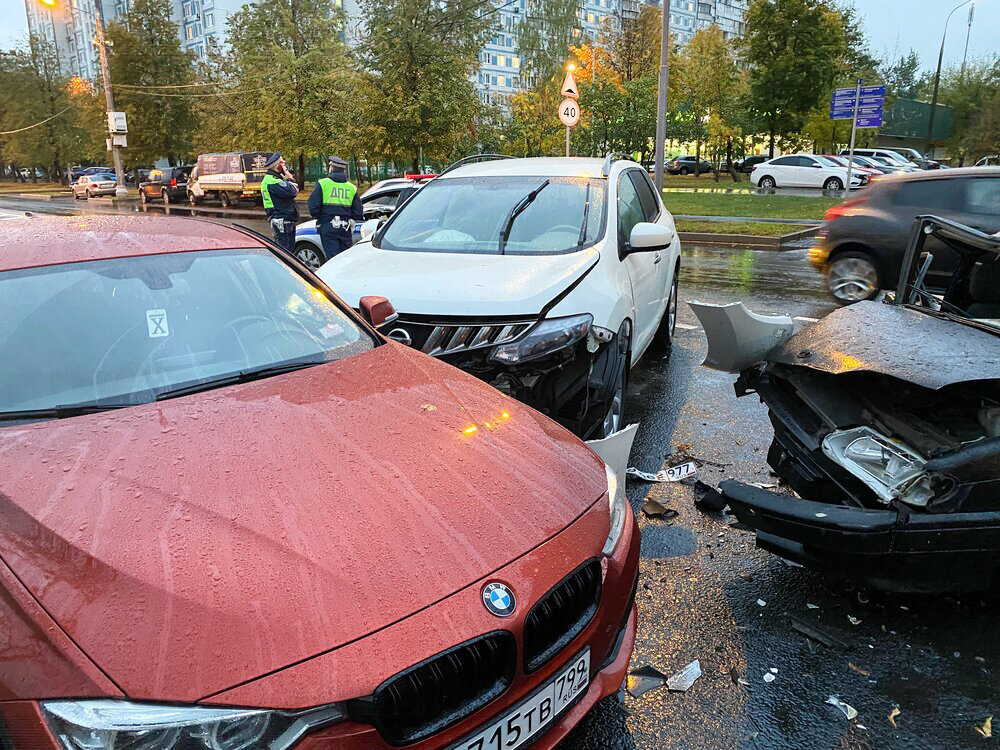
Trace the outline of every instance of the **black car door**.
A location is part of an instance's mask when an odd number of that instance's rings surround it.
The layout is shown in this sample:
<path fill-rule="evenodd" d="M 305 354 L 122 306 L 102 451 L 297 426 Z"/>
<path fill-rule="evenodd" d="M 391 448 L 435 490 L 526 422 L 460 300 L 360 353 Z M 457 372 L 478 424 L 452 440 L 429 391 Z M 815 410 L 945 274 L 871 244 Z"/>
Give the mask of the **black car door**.
<path fill-rule="evenodd" d="M 896 242 L 892 252 L 897 277 L 914 219 L 920 215 L 932 215 L 958 222 L 963 223 L 966 186 L 966 178 L 907 180 L 898 185 L 893 197 L 893 217 L 898 221 Z M 934 257 L 927 279 L 931 287 L 941 287 L 947 284 L 958 263 L 958 254 L 936 238 L 929 236 L 923 249 Z"/>

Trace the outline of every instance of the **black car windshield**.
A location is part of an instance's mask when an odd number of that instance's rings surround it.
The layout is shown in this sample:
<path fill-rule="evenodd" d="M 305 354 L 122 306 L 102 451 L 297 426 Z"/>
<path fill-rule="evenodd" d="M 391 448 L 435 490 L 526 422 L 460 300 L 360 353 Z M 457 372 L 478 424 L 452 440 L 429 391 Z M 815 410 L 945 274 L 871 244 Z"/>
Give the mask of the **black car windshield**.
<path fill-rule="evenodd" d="M 322 364 L 373 348 L 375 340 L 315 286 L 265 249 L 173 253 L 64 264 L 0 273 L 0 351 L 5 365 L 0 369 L 0 413 L 85 405 L 128 405 L 155 400 L 161 393 L 292 362 Z"/>
<path fill-rule="evenodd" d="M 378 241 L 380 249 L 434 252 L 499 254 L 501 250 L 501 234 L 513 209 L 548 180 L 547 185 L 509 222 L 509 233 L 503 245 L 504 254 L 556 254 L 574 251 L 598 241 L 604 233 L 606 190 L 606 180 L 584 177 L 556 177 L 490 176 L 481 177 L 436 179 L 426 184 L 393 217 Z"/>

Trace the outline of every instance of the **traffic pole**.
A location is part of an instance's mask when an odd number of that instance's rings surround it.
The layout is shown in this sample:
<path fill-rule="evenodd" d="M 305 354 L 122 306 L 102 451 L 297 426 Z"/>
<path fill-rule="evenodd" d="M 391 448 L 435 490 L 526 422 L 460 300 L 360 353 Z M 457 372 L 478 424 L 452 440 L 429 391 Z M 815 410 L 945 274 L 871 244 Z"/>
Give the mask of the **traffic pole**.
<path fill-rule="evenodd" d="M 853 113 L 851 137 L 850 140 L 847 179 L 847 184 L 845 187 L 845 195 L 848 195 L 850 190 L 853 167 L 853 161 L 856 137 L 859 104 L 862 79 L 858 79 L 856 85 L 856 94 Z"/>
<path fill-rule="evenodd" d="M 98 48 L 100 64 L 108 118 L 108 136 L 110 141 L 113 161 L 117 182 L 115 194 L 117 198 L 126 198 L 128 193 L 126 186 L 120 151 L 120 147 L 114 143 L 114 135 L 111 128 L 111 119 L 115 110 L 112 91 L 109 64 L 103 30 L 103 17 L 101 5 L 101 0 L 95 0 L 96 16 L 96 43 Z"/>
<path fill-rule="evenodd" d="M 570 156 L 570 127 L 568 126 L 566 127 L 565 148 L 565 156 L 568 157 Z"/>
<path fill-rule="evenodd" d="M 670 23 L 669 0 L 661 0 L 661 37 L 657 103 L 657 117 L 655 141 L 655 183 L 658 190 L 662 191 L 664 178 L 663 174 L 664 166 L 664 161 L 667 100 L 667 93 L 669 78 L 669 37 Z"/>

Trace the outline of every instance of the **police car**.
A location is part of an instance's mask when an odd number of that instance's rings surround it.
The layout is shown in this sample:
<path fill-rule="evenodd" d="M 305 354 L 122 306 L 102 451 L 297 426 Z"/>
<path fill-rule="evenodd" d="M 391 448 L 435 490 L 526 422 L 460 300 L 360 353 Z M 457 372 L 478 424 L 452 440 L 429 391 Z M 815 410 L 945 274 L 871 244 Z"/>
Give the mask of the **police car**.
<path fill-rule="evenodd" d="M 403 178 L 394 178 L 383 180 L 375 184 L 361 195 L 365 220 L 386 218 L 424 183 L 437 176 L 436 174 L 406 173 Z M 298 225 L 296 229 L 295 255 L 308 266 L 316 270 L 326 261 L 315 220 L 309 220 Z M 353 239 L 356 243 L 360 239 L 361 224 L 357 224 L 352 229 Z"/>

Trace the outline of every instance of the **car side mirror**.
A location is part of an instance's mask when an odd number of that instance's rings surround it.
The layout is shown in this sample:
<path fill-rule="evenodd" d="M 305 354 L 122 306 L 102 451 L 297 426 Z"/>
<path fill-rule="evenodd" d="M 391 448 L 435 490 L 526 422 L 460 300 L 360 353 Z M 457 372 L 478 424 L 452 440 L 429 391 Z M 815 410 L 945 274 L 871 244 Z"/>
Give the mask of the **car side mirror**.
<path fill-rule="evenodd" d="M 369 295 L 360 298 L 359 305 L 361 315 L 363 319 L 373 327 L 377 328 L 387 323 L 395 320 L 398 316 L 392 304 L 386 297 L 380 296 Z"/>
<path fill-rule="evenodd" d="M 640 222 L 635 225 L 631 231 L 629 239 L 629 252 L 649 252 L 663 250 L 670 246 L 675 238 L 675 231 L 671 228 L 659 224 L 648 222 Z"/>
<path fill-rule="evenodd" d="M 380 218 L 376 218 L 365 221 L 361 226 L 360 235 L 362 241 L 369 240 L 377 231 L 383 220 Z"/>

